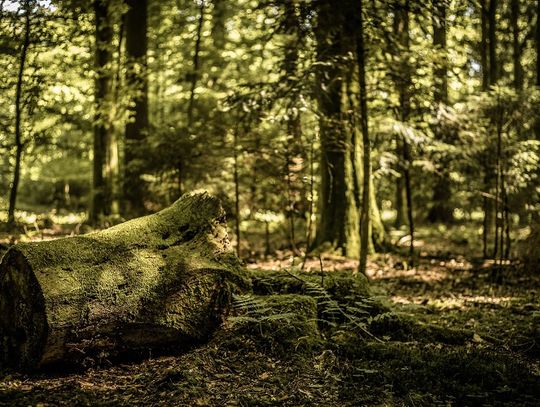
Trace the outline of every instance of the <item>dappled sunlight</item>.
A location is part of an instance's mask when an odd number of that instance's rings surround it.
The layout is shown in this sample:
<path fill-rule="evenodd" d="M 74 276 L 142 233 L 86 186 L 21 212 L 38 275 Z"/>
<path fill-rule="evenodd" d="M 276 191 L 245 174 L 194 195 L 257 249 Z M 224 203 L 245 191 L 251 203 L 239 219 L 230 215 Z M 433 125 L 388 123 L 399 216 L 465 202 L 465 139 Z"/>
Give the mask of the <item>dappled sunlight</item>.
<path fill-rule="evenodd" d="M 424 295 L 413 296 L 393 295 L 390 298 L 394 303 L 402 305 L 408 305 L 410 304 L 428 306 L 440 310 L 468 310 L 480 306 L 486 306 L 509 307 L 516 301 L 516 297 L 501 296 L 467 295 L 457 295 L 436 297 L 427 293 Z"/>

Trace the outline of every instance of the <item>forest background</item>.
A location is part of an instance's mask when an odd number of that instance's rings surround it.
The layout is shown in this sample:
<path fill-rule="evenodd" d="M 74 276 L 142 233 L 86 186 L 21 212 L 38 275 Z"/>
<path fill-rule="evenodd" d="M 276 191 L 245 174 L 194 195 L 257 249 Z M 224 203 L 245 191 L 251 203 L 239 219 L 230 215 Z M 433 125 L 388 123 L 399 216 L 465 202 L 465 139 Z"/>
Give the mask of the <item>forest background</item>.
<path fill-rule="evenodd" d="M 358 2 L 241 0 L 237 1 L 27 1 L 1 1 L 0 28 L 2 58 L 0 144 L 0 204 L 7 229 L 39 235 L 54 225 L 72 224 L 74 233 L 106 226 L 167 206 L 187 191 L 206 188 L 224 200 L 239 255 L 246 257 L 288 249 L 297 254 L 316 248 L 355 258 L 398 245 L 409 246 L 409 257 L 414 258 L 415 230 L 431 223 L 429 230 L 443 232 L 456 227 L 473 254 L 500 260 L 531 256 L 531 244 L 520 247 L 538 228 L 539 71 L 539 1 L 464 0 L 423 2 L 407 0 Z"/>

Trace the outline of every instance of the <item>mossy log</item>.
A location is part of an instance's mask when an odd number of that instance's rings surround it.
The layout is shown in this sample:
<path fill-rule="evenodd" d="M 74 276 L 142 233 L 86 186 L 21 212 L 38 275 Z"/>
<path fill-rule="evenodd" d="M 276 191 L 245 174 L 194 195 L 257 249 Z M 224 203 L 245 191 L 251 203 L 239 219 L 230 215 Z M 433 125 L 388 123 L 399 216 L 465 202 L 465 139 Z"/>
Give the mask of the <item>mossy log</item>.
<path fill-rule="evenodd" d="M 172 348 L 179 352 L 208 337 L 227 313 L 232 293 L 248 287 L 249 281 L 231 249 L 227 234 L 224 212 L 218 200 L 205 193 L 185 195 L 169 208 L 155 214 L 135 219 L 109 229 L 82 236 L 32 243 L 16 244 L 6 253 L 0 265 L 0 362 L 4 367 L 33 368 L 59 362 L 78 363 L 84 361 Z"/>

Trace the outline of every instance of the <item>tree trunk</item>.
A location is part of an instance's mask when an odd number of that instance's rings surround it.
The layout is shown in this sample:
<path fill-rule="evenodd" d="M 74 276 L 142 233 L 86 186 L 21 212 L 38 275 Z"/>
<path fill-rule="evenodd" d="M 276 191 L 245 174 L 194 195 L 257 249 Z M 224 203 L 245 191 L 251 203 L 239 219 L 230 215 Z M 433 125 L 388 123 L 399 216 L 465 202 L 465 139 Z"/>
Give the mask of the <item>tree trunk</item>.
<path fill-rule="evenodd" d="M 356 125 L 349 126 L 346 119 L 349 115 L 346 104 L 347 96 L 345 90 L 344 78 L 349 77 L 348 72 L 353 66 L 343 66 L 348 55 L 355 52 L 355 38 L 358 29 L 348 17 L 357 14 L 357 1 L 335 2 L 327 1 L 319 3 L 318 14 L 320 16 L 316 30 L 318 60 L 322 63 L 317 73 L 320 119 L 321 158 L 320 165 L 319 219 L 314 246 L 330 245 L 329 248 L 338 249 L 345 256 L 357 258 L 360 252 L 360 209 L 364 172 L 360 154 L 361 148 L 361 138 L 356 136 Z M 385 246 L 385 233 L 376 204 L 372 179 L 369 187 L 371 223 L 373 227 L 369 229 L 369 250 Z M 358 109 L 353 103 L 349 102 L 349 109 Z"/>
<path fill-rule="evenodd" d="M 409 23 L 410 1 L 406 0 L 403 3 L 399 2 L 399 7 L 396 11 L 394 22 L 394 29 L 398 42 L 405 51 L 405 55 L 400 57 L 400 70 L 398 74 L 398 79 L 396 84 L 399 95 L 399 100 L 400 120 L 403 126 L 407 124 L 409 120 L 411 112 L 411 89 L 412 83 L 410 62 L 409 59 L 410 48 Z M 402 133 L 397 145 L 401 144 L 401 148 L 398 148 L 398 153 L 401 153 L 400 159 L 401 163 L 400 168 L 402 175 L 405 193 L 406 211 L 410 237 L 410 254 L 411 260 L 414 250 L 414 225 L 412 203 L 412 195 L 410 171 L 412 160 L 409 142 Z"/>
<path fill-rule="evenodd" d="M 447 46 L 446 31 L 446 6 L 444 1 L 437 0 L 433 0 L 433 44 L 441 56 L 441 61 L 436 64 L 434 71 L 434 96 L 435 112 L 438 115 L 442 108 L 448 104 L 448 81 L 447 77 L 448 63 L 446 47 Z M 437 178 L 435 184 L 432 199 L 433 205 L 428 214 L 428 220 L 433 223 L 437 222 L 450 223 L 453 221 L 453 210 L 450 200 L 452 196 L 451 186 L 451 182 L 448 168 L 450 163 L 448 158 L 444 157 L 439 161 Z M 438 121 L 434 128 L 435 137 L 441 141 L 447 143 L 451 143 L 450 134 Z"/>
<path fill-rule="evenodd" d="M 535 39 L 536 53 L 536 86 L 540 91 L 540 0 L 537 0 L 537 18 Z M 535 127 L 536 139 L 540 142 L 540 116 L 536 121 Z"/>
<path fill-rule="evenodd" d="M 488 28 L 487 9 L 486 0 L 481 0 L 480 3 L 481 25 L 481 34 L 480 47 L 481 61 L 482 83 L 482 91 L 485 92 L 489 90 L 489 82 L 490 84 L 489 71 L 488 56 L 487 52 L 488 48 Z"/>
<path fill-rule="evenodd" d="M 226 29 L 225 25 L 227 16 L 227 7 L 226 0 L 212 0 L 213 7 L 212 14 L 212 22 L 211 35 L 214 45 L 215 49 L 221 52 L 224 48 L 226 43 Z"/>
<path fill-rule="evenodd" d="M 2 366 L 29 369 L 56 363 L 79 363 L 90 360 L 143 355 L 150 351 L 180 351 L 207 338 L 226 315 L 233 291 L 249 287 L 248 281 L 231 249 L 227 235 L 225 215 L 218 200 L 205 193 L 184 196 L 170 207 L 156 214 L 136 219 L 106 230 L 72 238 L 14 245 L 5 255 L 0 266 L 0 362 Z"/>
<path fill-rule="evenodd" d="M 486 66 L 483 67 L 484 72 L 483 89 L 485 92 L 498 83 L 497 38 L 497 23 L 496 19 L 497 9 L 497 0 L 490 0 L 487 6 L 486 0 L 482 0 L 482 40 L 481 47 L 486 46 L 487 52 Z M 496 214 L 494 200 L 490 197 L 493 187 L 493 180 L 496 176 L 494 172 L 495 163 L 494 165 L 492 157 L 496 153 L 493 149 L 491 142 L 487 140 L 483 159 L 484 175 L 484 186 L 483 207 L 484 214 L 483 225 L 483 253 L 486 258 L 489 251 L 488 243 L 491 235 L 492 235 L 495 227 Z M 498 119 L 493 117 L 489 126 L 493 126 L 493 119 Z"/>
<path fill-rule="evenodd" d="M 303 184 L 297 185 L 302 177 L 303 165 L 308 159 L 302 140 L 302 126 L 299 105 L 294 95 L 287 108 L 287 137 L 285 141 L 285 163 L 284 167 L 286 183 L 285 215 L 289 222 L 289 237 L 292 250 L 297 253 L 295 222 L 297 207 L 305 207 L 306 198 Z M 284 9 L 283 26 L 282 32 L 286 35 L 287 40 L 284 46 L 284 55 L 282 66 L 285 75 L 283 81 L 291 92 L 295 88 L 298 74 L 299 50 L 301 43 L 299 28 L 301 22 L 297 15 L 296 4 L 292 2 L 287 2 L 283 5 Z"/>
<path fill-rule="evenodd" d="M 406 205 L 404 181 L 404 177 L 400 174 L 395 183 L 395 200 L 396 218 L 394 224 L 395 228 L 399 228 L 402 226 L 407 224 L 406 217 Z M 402 155 L 399 147 L 396 152 L 398 159 L 401 159 Z M 398 147 L 399 145 L 399 138 L 397 141 Z"/>
<path fill-rule="evenodd" d="M 489 66 L 490 85 L 493 86 L 498 82 L 498 72 L 497 49 L 497 37 L 496 33 L 497 29 L 497 24 L 496 17 L 498 4 L 498 0 L 489 0 L 489 6 L 487 11 L 488 25 L 488 36 Z"/>
<path fill-rule="evenodd" d="M 192 71 L 189 75 L 190 83 L 190 95 L 188 103 L 187 116 L 187 131 L 191 133 L 191 129 L 193 122 L 193 112 L 195 100 L 195 92 L 198 79 L 200 75 L 200 57 L 202 34 L 202 30 L 204 22 L 206 2 L 201 0 L 199 8 L 199 17 L 197 27 L 195 44 L 193 58 L 193 66 Z"/>
<path fill-rule="evenodd" d="M 31 11 L 29 1 L 26 1 L 24 5 L 25 13 L 25 24 L 24 37 L 21 48 L 21 53 L 19 61 L 19 67 L 16 86 L 15 109 L 15 146 L 16 150 L 15 161 L 15 165 L 13 175 L 13 180 L 10 191 L 8 213 L 8 219 L 7 224 L 9 230 L 15 226 L 15 211 L 17 195 L 20 177 L 22 155 L 24 147 L 22 140 L 21 127 L 22 99 L 22 91 L 27 54 L 30 43 L 30 32 L 31 28 L 30 19 L 30 15 Z"/>
<path fill-rule="evenodd" d="M 147 0 L 132 0 L 128 1 L 129 8 L 126 18 L 126 51 L 128 62 L 130 66 L 127 77 L 128 84 L 137 88 L 137 96 L 133 98 L 134 104 L 130 111 L 131 121 L 126 124 L 125 135 L 126 139 L 125 152 L 125 165 L 124 196 L 127 212 L 134 215 L 140 215 L 145 212 L 144 199 L 146 192 L 143 181 L 141 177 L 143 173 L 142 159 L 144 152 L 144 147 L 148 125 L 148 97 L 147 66 Z"/>
<path fill-rule="evenodd" d="M 238 141 L 238 125 L 233 134 L 233 174 L 235 197 L 235 224 L 236 246 L 236 253 L 239 258 L 241 257 L 241 231 L 240 226 L 241 222 L 240 215 L 240 194 L 239 165 L 238 148 L 239 150 Z"/>
<path fill-rule="evenodd" d="M 113 35 L 112 24 L 108 4 L 100 0 L 94 0 L 95 26 L 95 68 L 96 72 L 95 87 L 95 108 L 93 158 L 93 183 L 92 200 L 90 210 L 90 222 L 95 225 L 99 223 L 99 219 L 104 215 L 108 214 L 107 208 L 109 199 L 107 180 L 104 173 L 107 157 L 107 149 L 110 142 L 112 128 L 110 124 L 109 107 L 111 92 L 111 84 L 112 78 L 110 65 L 112 61 L 112 45 Z"/>
<path fill-rule="evenodd" d="M 510 24 L 512 29 L 513 45 L 513 58 L 514 80 L 514 87 L 518 92 L 522 90 L 523 86 L 523 69 L 521 61 L 521 43 L 519 39 L 520 30 L 519 28 L 520 6 L 520 0 L 511 0 L 510 7 L 511 11 L 510 16 Z"/>
<path fill-rule="evenodd" d="M 357 50 L 356 54 L 359 73 L 360 103 L 360 109 L 363 151 L 363 179 L 362 202 L 360 217 L 360 243 L 359 264 L 358 269 L 361 274 L 366 274 L 367 259 L 369 242 L 370 217 L 371 161 L 371 147 L 370 143 L 367 98 L 366 73 L 366 66 L 364 40 L 363 1 L 359 0 L 357 42 Z"/>
<path fill-rule="evenodd" d="M 318 25 L 316 31 L 318 60 L 327 63 L 320 66 L 318 74 L 320 123 L 321 153 L 320 170 L 321 174 L 319 204 L 319 220 L 315 242 L 316 247 L 327 243 L 334 249 L 340 250 L 343 255 L 357 257 L 359 252 L 359 217 L 355 196 L 356 189 L 353 175 L 356 171 L 356 160 L 351 160 L 352 139 L 351 132 L 346 126 L 343 108 L 343 81 L 346 71 L 341 62 L 337 64 L 336 59 L 342 57 L 345 50 L 343 26 L 344 22 L 343 5 L 325 1 L 320 4 Z"/>

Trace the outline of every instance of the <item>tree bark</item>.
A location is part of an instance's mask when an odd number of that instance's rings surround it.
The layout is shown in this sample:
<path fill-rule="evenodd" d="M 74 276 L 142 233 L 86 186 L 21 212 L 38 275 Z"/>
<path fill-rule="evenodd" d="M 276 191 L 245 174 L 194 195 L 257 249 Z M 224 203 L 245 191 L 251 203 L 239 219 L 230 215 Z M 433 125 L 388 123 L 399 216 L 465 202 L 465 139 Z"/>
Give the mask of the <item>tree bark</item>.
<path fill-rule="evenodd" d="M 192 71 L 189 75 L 190 83 L 190 94 L 187 112 L 187 126 L 188 132 L 192 131 L 191 129 L 193 122 L 193 112 L 195 100 L 195 92 L 198 79 L 200 75 L 200 56 L 202 36 L 202 31 L 205 15 L 206 2 L 201 0 L 199 8 L 199 17 L 197 27 L 195 44 L 193 58 L 193 66 Z"/>
<path fill-rule="evenodd" d="M 96 73 L 95 86 L 95 108 L 93 158 L 93 183 L 92 200 L 90 210 L 90 222 L 95 225 L 99 223 L 99 219 L 108 213 L 107 206 L 109 199 L 107 180 L 104 173 L 107 157 L 107 149 L 110 142 L 112 129 L 110 125 L 109 106 L 111 94 L 111 87 L 112 77 L 111 73 L 112 51 L 111 47 L 113 38 L 112 21 L 107 3 L 101 0 L 94 0 L 95 28 L 95 69 Z"/>
<path fill-rule="evenodd" d="M 497 37 L 496 33 L 497 29 L 496 12 L 497 14 L 498 0 L 489 0 L 489 6 L 487 11 L 488 25 L 488 41 L 489 63 L 489 70 L 490 82 L 489 82 L 491 86 L 495 85 L 498 81 L 498 74 L 497 45 Z"/>
<path fill-rule="evenodd" d="M 227 16 L 227 7 L 226 0 L 212 0 L 213 7 L 212 14 L 212 21 L 211 36 L 213 40 L 214 46 L 216 50 L 221 51 L 224 49 L 226 42 L 226 29 L 225 25 Z"/>
<path fill-rule="evenodd" d="M 482 91 L 485 92 L 489 90 L 489 82 L 490 84 L 489 71 L 488 56 L 487 52 L 488 48 L 488 28 L 487 9 L 486 0 L 481 0 L 480 3 L 481 25 L 481 30 L 480 51 L 481 61 L 482 83 Z"/>
<path fill-rule="evenodd" d="M 356 188 L 354 184 L 353 174 L 357 172 L 355 160 L 351 160 L 352 139 L 351 134 L 345 123 L 343 108 L 343 79 L 346 75 L 346 69 L 341 61 L 337 61 L 343 54 L 345 49 L 343 28 L 344 20 L 343 4 L 336 5 L 329 1 L 323 1 L 319 6 L 319 20 L 316 28 L 318 60 L 325 63 L 318 70 L 320 125 L 321 150 L 320 165 L 321 179 L 320 183 L 319 216 L 315 246 L 329 244 L 332 249 L 339 249 L 345 256 L 357 257 L 359 252 L 358 210 L 355 197 Z"/>
<path fill-rule="evenodd" d="M 21 128 L 22 100 L 22 91 L 27 54 L 28 49 L 30 45 L 30 39 L 31 23 L 30 19 L 31 7 L 28 0 L 24 4 L 25 13 L 24 22 L 25 20 L 24 38 L 21 47 L 21 52 L 19 62 L 19 67 L 17 79 L 15 101 L 15 146 L 16 150 L 15 157 L 15 164 L 9 198 L 8 217 L 7 225 L 9 230 L 15 226 L 15 214 L 16 202 L 20 177 L 22 155 L 24 147 L 22 140 Z"/>
<path fill-rule="evenodd" d="M 537 0 L 537 13 L 536 32 L 535 36 L 536 56 L 536 86 L 540 91 L 540 0 Z M 540 142 L 540 118 L 538 118 L 535 127 L 536 139 Z"/>
<path fill-rule="evenodd" d="M 233 291 L 249 287 L 249 283 L 231 249 L 226 230 L 225 214 L 218 200 L 205 193 L 184 196 L 169 208 L 155 214 L 133 220 L 109 229 L 82 236 L 13 246 L 4 257 L 0 266 L 0 362 L 2 366 L 29 369 L 56 363 L 76 363 L 103 358 L 108 359 L 131 355 L 143 355 L 149 351 L 179 351 L 206 339 L 222 320 L 227 311 Z"/>
<path fill-rule="evenodd" d="M 396 83 L 399 96 L 400 121 L 404 127 L 409 120 L 411 112 L 411 89 L 412 83 L 410 62 L 409 59 L 410 48 L 409 23 L 410 1 L 406 0 L 402 3 L 400 0 L 395 16 L 394 23 L 394 28 L 395 34 L 400 45 L 405 51 L 405 56 L 401 56 L 400 63 L 400 70 L 398 74 L 398 79 Z M 409 227 L 410 241 L 409 253 L 412 260 L 414 252 L 414 224 L 412 204 L 412 196 L 410 171 L 412 160 L 409 142 L 403 134 L 399 137 L 398 146 L 401 144 L 401 148 L 398 147 L 398 152 L 401 162 L 400 169 L 402 174 L 405 197 L 407 221 Z M 399 189 L 399 182 L 397 194 L 401 193 Z"/>
<path fill-rule="evenodd" d="M 434 97 L 435 111 L 437 115 L 448 103 L 448 63 L 447 52 L 446 5 L 444 0 L 433 0 L 433 13 L 432 18 L 433 24 L 433 45 L 441 55 L 441 60 L 437 62 L 434 71 Z M 435 183 L 432 199 L 433 205 L 428 214 L 428 220 L 433 223 L 439 222 L 450 223 L 453 221 L 453 210 L 450 200 L 452 196 L 451 183 L 449 172 L 449 162 L 448 158 L 444 157 L 439 160 L 437 177 Z M 452 141 L 447 129 L 438 122 L 434 127 L 435 137 L 445 143 L 451 143 Z"/>
<path fill-rule="evenodd" d="M 302 126 L 299 106 L 296 95 L 289 103 L 287 110 L 288 119 L 286 120 L 287 130 L 287 137 L 285 141 L 285 163 L 284 168 L 286 183 L 285 215 L 289 223 L 289 237 L 292 250 L 297 253 L 295 222 L 297 207 L 305 207 L 305 191 L 302 185 L 298 186 L 298 180 L 302 178 L 303 164 L 308 160 L 302 141 Z M 284 6 L 283 27 L 282 31 L 286 36 L 287 40 L 284 46 L 284 54 L 282 68 L 285 76 L 283 80 L 290 92 L 294 90 L 297 81 L 299 57 L 299 48 L 301 44 L 300 29 L 301 22 L 297 14 L 295 2 L 286 2 Z"/>
<path fill-rule="evenodd" d="M 496 19 L 498 3 L 497 0 L 482 0 L 482 38 L 481 47 L 486 47 L 487 53 L 485 62 L 487 65 L 483 67 L 484 75 L 482 85 L 483 91 L 487 91 L 492 87 L 497 84 L 498 80 L 497 41 L 497 23 Z M 484 257 L 488 257 L 489 247 L 489 238 L 492 234 L 495 226 L 496 213 L 494 200 L 489 196 L 493 188 L 493 180 L 497 175 L 493 173 L 495 165 L 491 156 L 496 153 L 488 140 L 485 149 L 483 160 L 484 174 L 484 184 L 483 209 L 484 213 L 483 226 L 483 253 Z M 493 117 L 489 126 L 493 125 Z"/>
<path fill-rule="evenodd" d="M 523 69 L 521 61 L 522 54 L 521 47 L 521 43 L 519 39 L 520 30 L 519 28 L 520 6 L 520 0 L 511 0 L 510 7 L 510 24 L 512 29 L 513 49 L 513 58 L 514 80 L 514 87 L 518 92 L 522 90 L 523 86 Z"/>
<path fill-rule="evenodd" d="M 328 0 L 319 3 L 318 13 L 320 17 L 315 31 L 316 35 L 318 60 L 322 62 L 317 73 L 321 148 L 320 167 L 319 217 L 314 246 L 329 245 L 328 249 L 337 249 L 345 256 L 357 258 L 360 251 L 360 214 L 364 172 L 360 154 L 361 148 L 361 138 L 356 136 L 358 130 L 355 125 L 349 126 L 346 118 L 349 116 L 346 103 L 347 98 L 345 81 L 352 66 L 346 62 L 349 55 L 354 54 L 356 37 L 358 28 L 349 16 L 357 14 L 358 2 L 354 1 L 334 2 Z M 369 180 L 370 214 L 372 227 L 369 231 L 369 249 L 382 248 L 385 244 L 385 233 L 376 204 L 372 180 Z M 350 103 L 349 109 L 357 109 L 354 102 Z"/>
<path fill-rule="evenodd" d="M 135 215 L 142 215 L 145 211 L 144 200 L 146 192 L 144 182 L 141 177 L 144 170 L 142 163 L 142 159 L 144 152 L 144 146 L 148 128 L 148 94 L 147 69 L 147 0 L 128 0 L 129 9 L 126 18 L 126 51 L 128 62 L 130 66 L 127 77 L 129 85 L 136 88 L 136 95 L 133 99 L 134 104 L 130 112 L 131 120 L 126 124 L 125 135 L 126 139 L 125 152 L 125 166 L 124 195 L 126 212 Z"/>
<path fill-rule="evenodd" d="M 370 224 L 370 204 L 371 170 L 371 149 L 369 133 L 369 122 L 367 100 L 366 70 L 364 35 L 363 2 L 359 0 L 357 43 L 357 50 L 356 54 L 359 73 L 360 103 L 360 109 L 363 150 L 363 179 L 362 202 L 360 217 L 360 243 L 359 264 L 358 269 L 360 273 L 366 275 L 367 257 L 368 253 Z"/>

